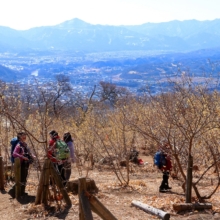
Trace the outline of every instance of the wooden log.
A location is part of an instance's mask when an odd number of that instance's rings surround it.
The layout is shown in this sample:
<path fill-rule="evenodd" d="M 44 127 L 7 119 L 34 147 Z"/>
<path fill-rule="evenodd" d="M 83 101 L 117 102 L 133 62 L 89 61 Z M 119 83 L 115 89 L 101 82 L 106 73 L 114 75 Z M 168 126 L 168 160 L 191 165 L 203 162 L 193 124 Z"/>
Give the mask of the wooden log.
<path fill-rule="evenodd" d="M 79 209 L 79 218 L 80 220 L 82 219 L 89 220 L 93 220 L 93 218 L 89 202 L 88 198 L 85 196 L 86 186 L 86 178 L 79 178 L 79 190 L 78 192 L 80 204 Z"/>
<path fill-rule="evenodd" d="M 212 209 L 212 204 L 210 203 L 181 203 L 179 204 L 173 204 L 173 209 L 178 212 L 180 211 L 191 210 L 197 210 L 208 209 Z"/>
<path fill-rule="evenodd" d="M 50 159 L 48 159 L 44 162 L 46 163 L 44 171 L 43 189 L 42 192 L 42 203 L 46 205 L 47 205 L 48 201 L 48 197 L 49 185 L 49 181 L 50 169 L 49 171 L 51 163 Z"/>
<path fill-rule="evenodd" d="M 78 189 L 79 183 L 78 179 L 76 180 L 71 180 L 67 182 L 66 187 L 68 192 L 72 192 L 74 194 L 78 194 Z M 86 191 L 90 193 L 98 193 L 98 189 L 96 185 L 94 180 L 86 178 Z"/>
<path fill-rule="evenodd" d="M 169 220 L 170 218 L 170 214 L 161 210 L 148 205 L 138 201 L 134 200 L 132 201 L 132 205 L 133 205 L 143 210 L 148 213 L 153 214 L 159 217 L 164 220 Z"/>
<path fill-rule="evenodd" d="M 35 205 L 37 205 L 41 203 L 42 194 L 43 188 L 44 174 L 44 173 L 47 163 L 46 159 L 44 162 L 43 169 L 41 172 L 39 183 L 37 191 L 37 193 L 35 201 Z"/>
<path fill-rule="evenodd" d="M 15 158 L 14 168 L 15 178 L 15 198 L 18 199 L 19 199 L 19 198 L 21 195 L 21 171 L 20 160 L 19 158 Z"/>
<path fill-rule="evenodd" d="M 94 196 L 93 196 L 89 199 L 90 205 L 90 206 L 93 212 L 94 212 L 98 215 L 104 220 L 117 220 L 117 219 L 103 204 Z"/>
<path fill-rule="evenodd" d="M 3 163 L 3 159 L 1 155 L 0 158 L 0 190 L 4 190 L 4 175 L 3 172 L 4 174 Z"/>
<path fill-rule="evenodd" d="M 64 201 L 65 201 L 67 206 L 71 206 L 72 204 L 72 203 L 65 188 L 62 183 L 62 178 L 58 174 L 53 164 L 51 162 L 50 171 L 50 172 L 54 178 L 56 184 L 60 191 L 63 196 Z"/>

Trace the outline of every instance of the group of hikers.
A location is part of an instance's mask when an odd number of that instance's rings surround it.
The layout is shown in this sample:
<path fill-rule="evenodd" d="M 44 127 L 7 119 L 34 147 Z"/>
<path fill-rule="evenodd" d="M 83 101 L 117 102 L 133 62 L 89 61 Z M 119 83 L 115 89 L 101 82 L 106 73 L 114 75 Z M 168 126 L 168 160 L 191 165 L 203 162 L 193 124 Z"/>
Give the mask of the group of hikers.
<path fill-rule="evenodd" d="M 71 174 L 71 164 L 76 162 L 76 159 L 74 149 L 74 143 L 70 132 L 63 133 L 63 138 L 61 139 L 57 131 L 53 130 L 48 133 L 50 137 L 49 144 L 47 151 L 47 157 L 50 159 L 58 173 L 61 176 L 63 185 L 65 187 L 70 178 Z M 13 164 L 16 157 L 20 159 L 20 170 L 21 192 L 21 196 L 28 195 L 25 191 L 27 181 L 28 171 L 30 164 L 35 160 L 35 156 L 27 145 L 26 140 L 27 134 L 24 132 L 20 132 L 17 134 L 17 138 L 12 139 L 11 144 L 12 145 L 11 152 L 11 160 Z M 154 163 L 163 174 L 163 178 L 161 184 L 159 188 L 159 192 L 166 192 L 171 189 L 168 182 L 170 172 L 172 168 L 171 157 L 170 159 L 169 148 L 167 144 L 160 146 L 155 154 L 154 159 Z M 15 198 L 15 184 L 8 192 L 8 194 Z M 134 158 L 136 158 L 138 163 L 138 154 L 136 150 L 133 152 L 132 150 L 132 156 L 134 153 Z"/>
<path fill-rule="evenodd" d="M 47 151 L 47 157 L 50 159 L 58 173 L 61 176 L 64 187 L 69 180 L 71 175 L 71 164 L 76 162 L 76 159 L 74 147 L 74 142 L 70 132 L 63 133 L 63 138 L 61 139 L 57 131 L 53 130 L 49 132 L 50 139 Z M 26 186 L 29 167 L 32 162 L 37 158 L 31 151 L 26 142 L 27 134 L 24 132 L 19 132 L 16 138 L 13 138 L 11 142 L 11 162 L 14 163 L 16 157 L 20 159 L 20 170 L 21 196 L 28 195 L 25 191 Z M 11 197 L 15 198 L 15 185 L 7 192 Z"/>

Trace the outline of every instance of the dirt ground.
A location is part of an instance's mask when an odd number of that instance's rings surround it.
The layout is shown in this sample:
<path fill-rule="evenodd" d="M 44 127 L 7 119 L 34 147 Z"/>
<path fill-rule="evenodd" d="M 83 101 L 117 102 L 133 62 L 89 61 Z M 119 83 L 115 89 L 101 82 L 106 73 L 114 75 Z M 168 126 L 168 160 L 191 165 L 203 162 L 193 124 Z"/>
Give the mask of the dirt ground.
<path fill-rule="evenodd" d="M 169 180 L 172 190 L 167 193 L 159 193 L 158 189 L 163 175 L 152 165 L 152 157 L 148 156 L 140 156 L 146 164 L 143 166 L 137 166 L 133 167 L 130 179 L 130 187 L 123 188 L 119 185 L 116 177 L 112 170 L 106 166 L 96 167 L 92 170 L 89 171 L 89 178 L 94 179 L 99 191 L 96 196 L 112 213 L 118 220 L 142 220 L 159 219 L 159 217 L 143 211 L 131 205 L 132 200 L 139 201 L 169 213 L 171 220 L 187 219 L 202 220 L 220 219 L 220 187 L 213 197 L 206 202 L 211 202 L 213 206 L 213 210 L 196 211 L 192 211 L 177 213 L 173 210 L 173 203 L 184 203 L 185 199 L 181 186 L 181 182 L 178 180 L 170 178 Z M 68 209 L 65 207 L 65 203 L 61 201 L 60 207 L 55 203 L 45 209 L 42 205 L 35 206 L 34 203 L 37 186 L 36 170 L 31 166 L 27 189 L 28 195 L 22 198 L 18 201 L 16 199 L 12 199 L 7 193 L 10 187 L 10 183 L 6 185 L 5 190 L 0 193 L 0 219 L 4 220 L 13 219 L 20 220 L 27 219 L 63 219 L 70 220 L 79 219 L 79 209 L 78 196 L 71 193 L 69 195 L 72 202 L 72 207 Z M 78 169 L 73 165 L 71 179 L 77 179 L 79 175 Z M 102 219 L 93 212 L 93 218 L 96 220 Z M 86 170 L 84 170 L 82 175 L 86 175 Z"/>

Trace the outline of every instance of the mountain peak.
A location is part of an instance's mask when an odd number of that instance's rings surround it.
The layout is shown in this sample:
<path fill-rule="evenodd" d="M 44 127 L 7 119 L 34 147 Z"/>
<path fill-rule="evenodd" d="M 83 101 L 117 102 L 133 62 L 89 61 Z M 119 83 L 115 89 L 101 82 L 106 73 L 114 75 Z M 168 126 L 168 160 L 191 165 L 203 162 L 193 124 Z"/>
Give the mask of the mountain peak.
<path fill-rule="evenodd" d="M 56 26 L 56 27 L 64 29 L 79 28 L 90 26 L 92 25 L 88 23 L 87 23 L 80 19 L 76 18 L 69 20 L 57 25 Z"/>

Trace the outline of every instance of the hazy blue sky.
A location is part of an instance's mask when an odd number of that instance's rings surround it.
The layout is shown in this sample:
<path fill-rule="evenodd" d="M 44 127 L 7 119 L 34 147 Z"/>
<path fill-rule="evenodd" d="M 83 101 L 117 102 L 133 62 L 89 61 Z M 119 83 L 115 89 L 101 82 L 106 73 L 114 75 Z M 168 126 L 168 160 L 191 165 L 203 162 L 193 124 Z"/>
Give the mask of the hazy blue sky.
<path fill-rule="evenodd" d="M 74 18 L 78 18 L 92 24 L 124 25 L 142 24 L 149 22 L 161 22 L 173 20 L 187 20 L 191 19 L 202 20 L 213 20 L 220 17 L 220 0 L 0 0 L 0 26 L 7 26 L 16 29 L 28 29 L 32 27 L 51 25 L 55 25 Z"/>

